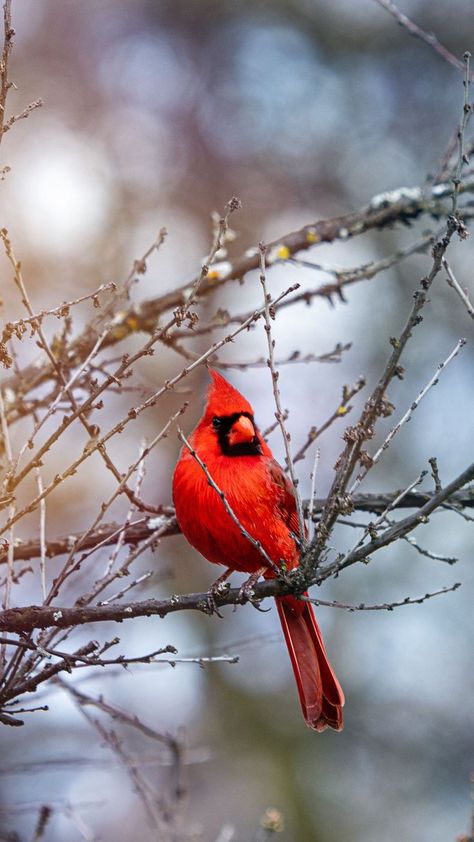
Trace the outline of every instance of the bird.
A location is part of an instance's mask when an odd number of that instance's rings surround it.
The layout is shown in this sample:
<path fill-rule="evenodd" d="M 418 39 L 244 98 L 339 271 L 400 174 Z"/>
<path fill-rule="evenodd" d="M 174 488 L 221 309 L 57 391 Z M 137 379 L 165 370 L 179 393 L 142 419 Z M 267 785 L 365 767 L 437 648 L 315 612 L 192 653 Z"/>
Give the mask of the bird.
<path fill-rule="evenodd" d="M 295 489 L 282 468 L 274 458 L 270 448 L 256 425 L 252 407 L 242 394 L 215 369 L 209 369 L 211 380 L 203 415 L 180 453 L 173 476 L 173 500 L 178 524 L 187 541 L 210 562 L 225 566 L 228 570 L 213 584 L 212 593 L 235 571 L 251 574 L 248 583 L 253 584 L 257 577 L 274 578 L 276 569 L 287 571 L 298 568 L 300 553 L 299 528 Z M 274 598 L 293 669 L 304 720 L 309 727 L 320 733 L 329 727 L 337 731 L 343 730 L 344 694 L 328 658 L 321 633 L 311 603 L 291 594 Z M 197 455 L 233 513 L 235 521 L 231 516 L 221 496 L 211 484 Z M 253 538 L 252 543 L 240 527 Z M 259 545 L 267 557 L 260 552 Z"/>

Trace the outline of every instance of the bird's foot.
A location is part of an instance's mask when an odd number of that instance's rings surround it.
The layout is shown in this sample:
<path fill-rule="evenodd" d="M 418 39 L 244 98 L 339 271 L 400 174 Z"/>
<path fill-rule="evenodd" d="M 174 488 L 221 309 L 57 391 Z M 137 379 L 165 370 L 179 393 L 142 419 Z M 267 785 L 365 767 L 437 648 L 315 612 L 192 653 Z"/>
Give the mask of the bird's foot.
<path fill-rule="evenodd" d="M 226 592 L 230 588 L 230 584 L 227 581 L 232 572 L 229 568 L 225 573 L 220 576 L 216 581 L 212 583 L 208 593 L 208 603 L 210 614 L 217 614 L 218 617 L 222 618 L 217 606 L 216 597 Z"/>
<path fill-rule="evenodd" d="M 254 588 L 259 579 L 263 573 L 267 568 L 265 567 L 261 567 L 250 576 L 242 585 L 239 591 L 239 598 L 243 601 L 248 601 L 253 602 L 253 598 L 255 593 Z"/>

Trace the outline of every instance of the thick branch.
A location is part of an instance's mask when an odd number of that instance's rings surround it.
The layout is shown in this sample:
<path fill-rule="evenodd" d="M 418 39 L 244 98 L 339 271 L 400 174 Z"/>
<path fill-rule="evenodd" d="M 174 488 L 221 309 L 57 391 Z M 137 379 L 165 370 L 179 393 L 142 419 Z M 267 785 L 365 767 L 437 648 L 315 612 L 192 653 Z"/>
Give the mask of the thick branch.
<path fill-rule="evenodd" d="M 211 611 L 208 592 L 199 594 L 174 595 L 168 600 L 149 600 L 120 605 L 114 604 L 71 608 L 31 606 L 8 609 L 0 613 L 0 632 L 27 633 L 37 628 L 65 628 L 94 622 L 121 621 L 135 617 L 157 615 L 161 617 L 183 610 L 198 610 L 207 614 Z M 254 590 L 255 600 L 291 592 L 300 593 L 311 584 L 319 584 L 348 566 L 367 559 L 369 555 L 405 536 L 421 523 L 425 523 L 430 514 L 464 486 L 474 479 L 474 462 L 468 468 L 447 486 L 430 495 L 428 500 L 412 514 L 390 527 L 367 544 L 352 551 L 345 557 L 319 570 L 317 575 L 310 579 L 301 568 L 287 575 L 285 582 L 276 579 L 268 580 L 256 585 Z M 217 593 L 213 598 L 218 607 L 228 604 L 244 604 L 248 598 L 238 589 L 231 589 L 224 593 Z"/>
<path fill-rule="evenodd" d="M 371 554 L 405 536 L 419 525 L 428 521 L 429 516 L 437 508 L 447 501 L 452 494 L 465 485 L 474 480 L 474 462 L 468 468 L 445 488 L 439 490 L 431 496 L 429 500 L 412 514 L 388 528 L 368 543 L 351 551 L 345 558 L 341 559 L 326 567 L 318 577 L 320 582 L 343 569 L 359 561 L 366 561 Z"/>
<path fill-rule="evenodd" d="M 418 288 L 413 295 L 414 302 L 408 319 L 402 332 L 398 338 L 391 338 L 390 342 L 393 348 L 385 367 L 372 393 L 366 402 L 358 422 L 354 427 L 346 429 L 344 436 L 346 446 L 337 460 L 335 477 L 316 534 L 307 549 L 302 560 L 302 566 L 307 570 L 315 570 L 319 563 L 330 535 L 339 515 L 351 510 L 350 494 L 354 493 L 359 483 L 359 477 L 348 495 L 347 490 L 349 481 L 358 463 L 363 464 L 364 451 L 363 446 L 374 436 L 374 426 L 378 418 L 386 413 L 386 392 L 390 383 L 400 372 L 400 358 L 416 326 L 422 321 L 421 312 L 428 299 L 428 293 L 435 278 L 441 269 L 444 256 L 455 230 L 460 237 L 466 237 L 465 226 L 454 216 L 449 216 L 444 236 L 435 243 L 432 250 L 433 262 L 429 274 L 421 280 Z"/>
<path fill-rule="evenodd" d="M 282 249 L 287 257 L 322 243 L 348 239 L 371 230 L 380 230 L 398 223 L 407 224 L 421 215 L 428 214 L 435 218 L 446 216 L 447 208 L 442 202 L 452 194 L 452 184 L 444 183 L 430 187 L 401 188 L 377 195 L 366 205 L 354 212 L 327 220 L 320 220 L 306 225 L 297 231 L 288 233 L 268 246 L 267 264 L 277 259 Z M 189 290 L 196 281 L 191 281 L 164 295 L 148 300 L 117 313 L 102 344 L 103 349 L 119 342 L 132 333 L 139 331 L 152 332 L 156 329 L 157 320 L 163 313 L 184 306 L 188 299 Z M 201 284 L 198 298 L 209 295 L 228 281 L 240 279 L 250 271 L 259 268 L 260 256 L 257 248 L 241 255 L 221 273 L 217 264 Z M 27 390 L 37 386 L 54 376 L 54 368 L 48 362 L 40 367 L 34 364 L 23 369 L 20 377 L 15 374 L 4 379 L 2 387 L 11 389 L 15 394 L 25 395 Z M 69 366 L 79 365 L 89 354 L 97 339 L 97 332 L 88 328 L 74 340 L 64 352 Z M 465 179 L 460 187 L 460 193 L 474 192 L 474 176 Z M 314 294 L 328 297 L 327 284 Z"/>
<path fill-rule="evenodd" d="M 412 491 L 393 507 L 393 504 L 400 491 L 381 493 L 359 493 L 352 498 L 354 511 L 382 514 L 388 507 L 395 509 L 419 508 L 433 498 L 435 492 Z M 123 543 L 134 546 L 148 539 L 159 529 L 161 538 L 179 534 L 180 530 L 174 514 L 157 517 L 143 517 L 124 528 L 124 539 Z M 114 544 L 122 527 L 119 523 L 103 524 L 99 529 L 91 533 L 81 544 L 81 551 L 89 550 L 100 544 L 103 547 Z M 51 558 L 68 553 L 81 536 L 79 532 L 47 541 L 46 556 Z M 15 561 L 25 561 L 40 557 L 41 548 L 39 539 L 23 540 L 19 539 L 15 544 Z M 454 492 L 449 498 L 449 505 L 460 509 L 474 508 L 474 488 Z M 325 498 L 315 499 L 313 509 L 315 516 L 322 511 L 326 502 Z M 6 563 L 6 547 L 0 548 L 0 564 Z M 307 512 L 308 501 L 305 501 L 304 505 Z"/>

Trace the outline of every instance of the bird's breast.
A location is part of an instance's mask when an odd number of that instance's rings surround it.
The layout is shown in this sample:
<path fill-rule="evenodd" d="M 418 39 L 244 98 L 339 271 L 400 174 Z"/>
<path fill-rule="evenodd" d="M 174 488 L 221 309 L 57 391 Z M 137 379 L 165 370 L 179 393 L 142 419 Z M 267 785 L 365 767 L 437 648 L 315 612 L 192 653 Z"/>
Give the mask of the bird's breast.
<path fill-rule="evenodd" d="M 192 456 L 185 451 L 179 461 L 173 478 L 173 495 L 178 522 L 187 540 L 207 559 L 239 571 L 253 572 L 264 564 L 264 560 L 258 549 L 248 540 L 228 512 L 218 493 L 209 483 L 204 471 Z M 255 540 L 259 542 L 276 565 L 283 560 L 287 566 L 294 566 L 297 553 L 294 540 L 280 510 L 280 490 L 276 488 L 262 458 L 250 456 L 241 457 L 206 459 L 206 465 L 215 483 L 224 494 L 227 502 L 239 523 Z"/>

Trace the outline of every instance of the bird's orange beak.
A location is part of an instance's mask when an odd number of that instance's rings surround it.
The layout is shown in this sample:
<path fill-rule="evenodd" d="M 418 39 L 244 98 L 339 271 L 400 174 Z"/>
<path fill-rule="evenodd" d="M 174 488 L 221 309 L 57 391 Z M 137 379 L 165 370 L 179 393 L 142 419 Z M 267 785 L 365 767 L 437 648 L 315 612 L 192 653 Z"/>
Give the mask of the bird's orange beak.
<path fill-rule="evenodd" d="M 233 445 L 252 442 L 256 435 L 254 426 L 252 422 L 248 417 L 241 415 L 232 426 L 229 433 L 228 438 L 229 445 L 233 446 Z"/>

